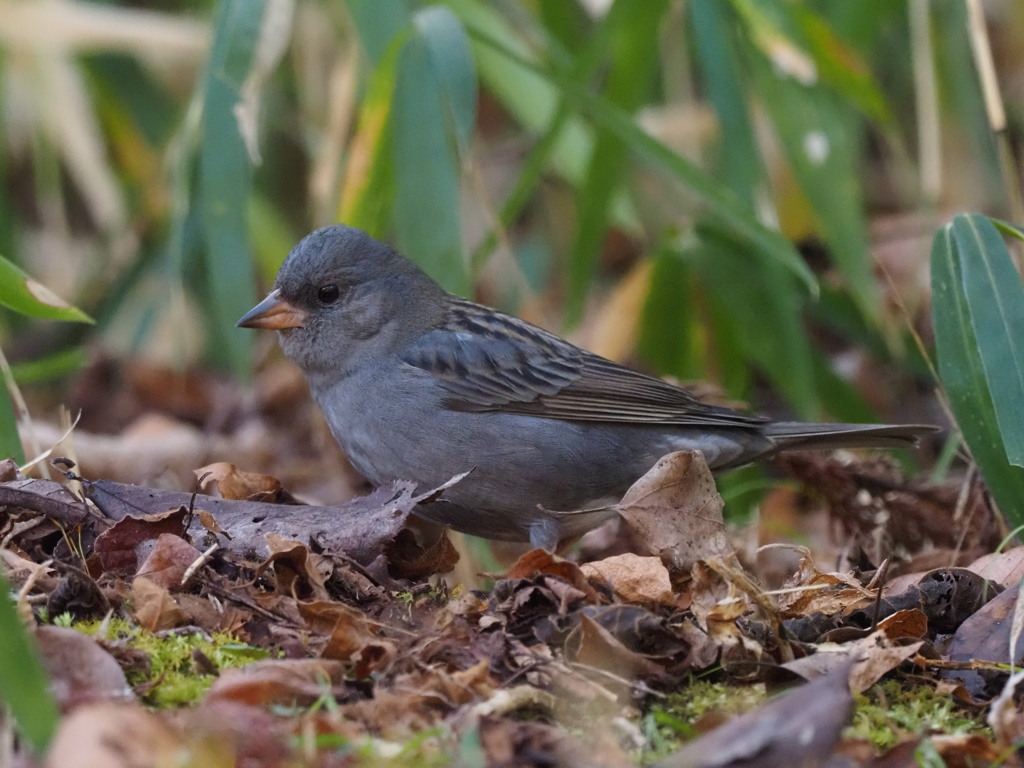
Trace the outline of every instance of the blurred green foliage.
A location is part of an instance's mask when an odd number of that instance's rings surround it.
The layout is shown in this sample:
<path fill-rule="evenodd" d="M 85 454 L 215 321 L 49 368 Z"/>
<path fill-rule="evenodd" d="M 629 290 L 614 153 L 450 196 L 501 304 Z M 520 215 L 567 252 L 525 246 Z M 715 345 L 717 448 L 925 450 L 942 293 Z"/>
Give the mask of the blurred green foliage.
<path fill-rule="evenodd" d="M 11 585 L 0 571 L 0 704 L 11 713 L 21 733 L 37 754 L 43 755 L 56 730 L 59 714 L 57 703 L 50 689 L 47 675 L 34 642 L 26 631 L 11 595 Z"/>

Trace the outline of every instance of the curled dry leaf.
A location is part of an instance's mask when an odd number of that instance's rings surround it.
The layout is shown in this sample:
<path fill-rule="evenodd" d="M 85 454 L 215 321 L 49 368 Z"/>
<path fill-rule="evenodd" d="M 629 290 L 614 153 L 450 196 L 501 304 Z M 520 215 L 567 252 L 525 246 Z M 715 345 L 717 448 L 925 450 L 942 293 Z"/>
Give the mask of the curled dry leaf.
<path fill-rule="evenodd" d="M 378 672 L 388 668 L 398 652 L 394 643 L 380 636 L 378 623 L 372 621 L 362 612 L 338 602 L 325 601 L 298 604 L 300 613 L 311 629 L 319 634 L 329 636 L 320 654 L 323 658 L 355 663 L 357 677 L 364 678 L 373 672 Z"/>
<path fill-rule="evenodd" d="M 330 574 L 332 566 L 329 558 L 310 552 L 308 547 L 296 541 L 284 538 L 274 533 L 267 533 L 266 540 L 270 555 L 257 571 L 260 575 L 269 569 L 273 572 L 278 593 L 298 598 L 320 600 L 327 600 L 326 580 Z"/>
<path fill-rule="evenodd" d="M 201 485 L 202 490 L 209 492 L 215 485 L 222 498 L 233 500 L 244 500 L 292 505 L 299 503 L 292 494 L 285 489 L 279 479 L 273 476 L 245 471 L 228 462 L 218 462 L 194 470 L 194 474 Z"/>
<path fill-rule="evenodd" d="M 628 648 L 606 628 L 582 612 L 579 626 L 566 640 L 567 656 L 573 661 L 608 671 L 628 680 L 638 677 L 657 679 L 663 671 L 660 667 L 643 655 Z"/>
<path fill-rule="evenodd" d="M 928 625 L 921 610 L 915 609 L 901 612 L 880 623 L 877 630 L 867 635 L 838 645 L 825 646 L 815 654 L 788 662 L 783 665 L 786 669 L 808 678 L 821 676 L 843 667 L 849 670 L 849 686 L 854 694 L 863 692 L 889 672 L 913 657 L 924 644 L 923 640 L 916 639 L 908 642 L 909 638 L 922 637 Z"/>
<path fill-rule="evenodd" d="M 434 574 L 447 573 L 453 569 L 460 559 L 459 553 L 444 532 L 426 546 L 421 545 L 408 527 L 398 533 L 386 550 L 391 573 L 397 578 L 411 580 L 423 579 Z"/>
<path fill-rule="evenodd" d="M 717 556 L 725 556 L 732 552 L 722 517 L 723 502 L 702 454 L 698 452 L 677 452 L 665 456 L 630 488 L 617 506 L 619 513 L 649 555 L 660 556 L 672 573 L 685 573 L 695 562 Z"/>
<path fill-rule="evenodd" d="M 520 557 L 511 567 L 507 575 L 508 579 L 534 580 L 545 585 L 550 589 L 562 595 L 568 594 L 561 590 L 557 580 L 564 581 L 589 602 L 594 603 L 598 602 L 598 595 L 588 581 L 580 566 L 573 562 L 566 560 L 543 549 L 538 548 L 529 551 Z M 555 577 L 555 580 L 544 578 L 549 576 Z"/>
<path fill-rule="evenodd" d="M 875 602 L 876 596 L 874 592 L 863 587 L 852 574 L 825 572 L 819 570 L 808 555 L 802 556 L 798 570 L 775 595 L 782 616 L 789 618 L 804 616 L 813 613 L 833 614 L 857 607 L 869 606 Z"/>

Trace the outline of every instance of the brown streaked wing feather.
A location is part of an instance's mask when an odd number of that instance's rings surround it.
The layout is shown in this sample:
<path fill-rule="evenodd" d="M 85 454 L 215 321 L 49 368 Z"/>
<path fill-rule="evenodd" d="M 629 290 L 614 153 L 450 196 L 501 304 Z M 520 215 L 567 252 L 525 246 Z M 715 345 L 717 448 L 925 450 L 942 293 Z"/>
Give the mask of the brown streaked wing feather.
<path fill-rule="evenodd" d="M 520 413 L 540 417 L 577 421 L 751 427 L 764 423 L 762 418 L 702 403 L 684 390 L 659 379 L 628 369 L 577 347 L 529 323 L 470 302 L 452 301 L 445 327 L 425 334 L 400 353 L 405 362 L 430 373 L 451 393 L 445 404 L 454 410 Z"/>

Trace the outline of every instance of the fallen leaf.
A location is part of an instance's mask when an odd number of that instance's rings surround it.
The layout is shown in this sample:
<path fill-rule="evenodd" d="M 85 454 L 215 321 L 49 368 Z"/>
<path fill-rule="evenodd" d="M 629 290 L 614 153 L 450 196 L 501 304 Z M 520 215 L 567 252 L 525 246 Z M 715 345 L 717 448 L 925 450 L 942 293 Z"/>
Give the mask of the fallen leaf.
<path fill-rule="evenodd" d="M 108 518 L 115 520 L 149 511 L 195 506 L 212 514 L 221 528 L 232 531 L 232 539 L 221 542 L 224 549 L 246 556 L 254 552 L 269 555 L 265 537 L 270 532 L 283 538 L 305 543 L 314 542 L 324 553 L 341 552 L 364 566 L 372 563 L 395 537 L 419 502 L 427 500 L 459 480 L 460 475 L 439 488 L 416 495 L 414 482 L 402 481 L 380 486 L 369 494 L 336 507 L 292 506 L 246 501 L 236 501 L 180 492 L 143 488 L 106 481 L 85 482 L 86 494 Z M 189 532 L 198 540 L 209 532 L 194 515 Z"/>
<path fill-rule="evenodd" d="M 273 476 L 245 471 L 228 462 L 217 462 L 193 471 L 200 484 L 201 489 L 208 492 L 215 487 L 224 499 L 235 500 L 245 500 L 289 505 L 300 504 L 293 495 L 285 489 L 279 479 Z"/>
<path fill-rule="evenodd" d="M 189 617 L 175 601 L 168 590 L 156 584 L 145 577 L 140 576 L 133 579 L 131 591 L 135 619 L 142 626 L 151 632 L 155 632 L 183 625 L 189 623 Z"/>
<path fill-rule="evenodd" d="M 140 563 L 144 561 L 155 541 L 164 533 L 179 536 L 185 535 L 187 509 L 183 506 L 163 507 L 159 512 L 126 516 L 97 536 L 93 551 L 98 555 L 104 571 L 117 575 L 134 575 L 138 570 Z"/>
<path fill-rule="evenodd" d="M 325 600 L 329 598 L 326 588 L 326 579 L 330 574 L 332 567 L 329 558 L 310 552 L 308 547 L 295 540 L 286 539 L 274 533 L 268 533 L 265 538 L 271 554 L 257 570 L 257 574 L 263 574 L 267 569 L 272 570 L 276 584 L 276 589 L 279 593 L 301 599 Z"/>
<path fill-rule="evenodd" d="M 583 564 L 579 567 L 587 578 L 607 581 L 618 598 L 628 603 L 651 603 L 674 606 L 675 602 L 668 571 L 658 557 L 645 557 L 627 553 Z"/>
<path fill-rule="evenodd" d="M 750 712 L 735 718 L 706 735 L 690 742 L 680 751 L 654 764 L 654 768 L 725 768 L 733 766 L 747 768 L 774 768 L 778 766 L 822 766 L 833 753 L 842 730 L 850 720 L 854 703 L 847 684 L 848 665 L 833 673 L 815 680 Z"/>
<path fill-rule="evenodd" d="M 181 590 L 182 580 L 190 565 L 202 555 L 197 549 L 177 535 L 165 533 L 157 537 L 154 547 L 145 560 L 140 566 L 136 575 L 145 577 L 154 584 L 169 590 Z"/>
<path fill-rule="evenodd" d="M 619 513 L 645 549 L 644 554 L 660 556 L 672 573 L 685 573 L 698 561 L 717 556 L 724 557 L 732 552 L 722 516 L 723 502 L 717 491 L 713 477 L 701 452 L 676 452 L 663 457 L 629 489 L 617 506 Z"/>
<path fill-rule="evenodd" d="M 119 663 L 93 638 L 72 629 L 49 625 L 42 625 L 36 628 L 35 634 L 50 680 L 51 688 L 63 711 L 67 711 L 83 703 L 107 700 L 125 701 L 135 699 Z"/>
<path fill-rule="evenodd" d="M 137 705 L 98 703 L 78 708 L 61 722 L 46 758 L 47 768 L 152 768 L 180 764 L 182 739 L 180 734 L 164 722 L 161 717 Z"/>
<path fill-rule="evenodd" d="M 344 685 L 344 666 L 341 662 L 325 659 L 259 660 L 244 667 L 224 670 L 207 693 L 205 702 L 228 700 L 254 705 L 292 705 L 312 702 L 335 687 Z"/>
<path fill-rule="evenodd" d="M 1019 589 L 1019 584 L 1007 589 L 986 604 L 962 623 L 953 635 L 948 648 L 948 658 L 953 661 L 980 661 L 1009 663 L 1018 669 L 1024 662 L 1024 637 L 1016 637 L 1016 647 L 1011 648 L 1012 618 L 1017 608 Z M 959 681 L 975 700 L 990 699 L 1000 691 L 1002 674 L 986 670 L 965 669 L 961 670 L 941 670 L 940 675 L 944 680 Z"/>

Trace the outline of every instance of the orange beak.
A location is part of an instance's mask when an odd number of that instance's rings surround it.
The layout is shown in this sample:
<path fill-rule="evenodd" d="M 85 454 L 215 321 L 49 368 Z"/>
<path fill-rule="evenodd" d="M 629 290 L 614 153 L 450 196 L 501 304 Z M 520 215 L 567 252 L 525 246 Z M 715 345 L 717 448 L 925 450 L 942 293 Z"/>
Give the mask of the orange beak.
<path fill-rule="evenodd" d="M 279 290 L 275 289 L 261 302 L 250 310 L 236 323 L 236 327 L 259 329 L 281 330 L 303 326 L 308 314 L 305 310 L 300 309 L 280 298 Z"/>

